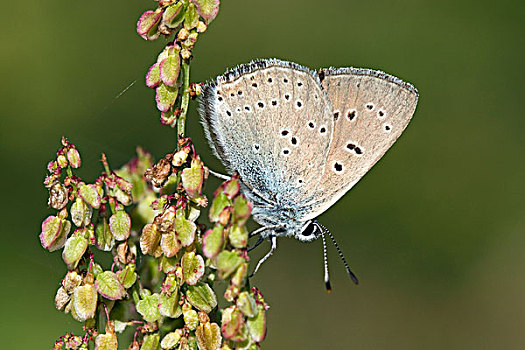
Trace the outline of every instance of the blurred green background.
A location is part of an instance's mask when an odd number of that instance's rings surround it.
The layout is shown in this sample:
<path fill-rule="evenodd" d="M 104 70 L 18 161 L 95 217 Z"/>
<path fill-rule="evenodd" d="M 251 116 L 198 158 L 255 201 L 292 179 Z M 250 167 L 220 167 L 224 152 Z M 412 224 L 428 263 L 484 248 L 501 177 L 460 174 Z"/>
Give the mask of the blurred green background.
<path fill-rule="evenodd" d="M 525 349 L 525 258 L 523 252 L 525 245 L 525 142 L 523 44 L 525 3 L 516 1 L 419 1 L 277 0 L 255 1 L 224 0 L 218 17 L 198 42 L 192 67 L 192 81 L 204 81 L 224 72 L 226 68 L 261 57 L 275 57 L 295 61 L 310 67 L 351 66 L 381 69 L 413 83 L 420 90 L 420 101 L 413 122 L 385 158 L 348 194 L 319 219 L 334 233 L 362 284 L 353 286 L 332 247 L 329 255 L 334 292 L 328 296 L 323 287 L 321 242 L 306 244 L 290 239 L 280 239 L 279 250 L 254 279 L 271 305 L 265 349 Z M 2 349 L 47 349 L 67 330 L 79 331 L 78 323 L 54 308 L 54 294 L 66 270 L 59 253 L 48 254 L 39 244 L 40 221 L 52 212 L 46 208 L 47 193 L 42 184 L 47 162 L 52 159 L 62 135 L 67 135 L 83 154 L 82 175 L 91 180 L 100 169 L 100 152 L 106 152 L 115 168 L 134 155 L 136 145 L 141 145 L 159 157 L 175 148 L 174 131 L 160 125 L 152 91 L 144 86 L 144 75 L 165 42 L 146 42 L 135 33 L 135 23 L 142 11 L 155 7 L 154 1 L 44 1 L 4 2 L 2 26 L 1 145 L 2 183 L 1 328 Z M 223 170 L 204 141 L 194 102 L 189 119 L 189 132 L 210 168 Z M 114 98 L 135 79 L 137 83 L 119 98 Z M 219 184 L 213 179 L 208 186 L 208 194 Z M 263 255 L 266 245 L 254 254 Z"/>

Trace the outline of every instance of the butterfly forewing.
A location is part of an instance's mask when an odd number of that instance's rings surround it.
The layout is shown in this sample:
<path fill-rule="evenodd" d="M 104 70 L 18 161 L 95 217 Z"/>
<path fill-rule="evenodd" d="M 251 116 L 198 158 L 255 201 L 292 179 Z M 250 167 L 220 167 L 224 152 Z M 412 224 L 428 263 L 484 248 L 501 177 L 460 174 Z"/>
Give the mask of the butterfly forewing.
<path fill-rule="evenodd" d="M 327 157 L 332 136 L 333 127 L 332 108 L 315 74 L 307 69 L 292 63 L 275 60 L 263 60 L 239 67 L 217 78 L 216 83 L 207 86 L 204 93 L 203 114 L 203 122 L 208 139 L 223 162 L 231 172 L 237 171 L 245 184 L 270 201 L 278 203 L 282 207 L 293 207 L 309 201 L 312 191 L 321 179 Z"/>
<path fill-rule="evenodd" d="M 392 145 L 407 126 L 415 110 L 418 97 L 417 91 L 413 86 L 385 73 L 364 69 L 343 68 L 320 70 L 320 76 L 324 77 L 322 84 L 333 106 L 333 114 L 335 122 L 333 140 L 331 144 L 323 176 L 314 194 L 314 202 L 308 209 L 309 213 L 305 219 L 313 218 L 319 215 L 332 205 L 361 179 L 366 173 L 384 154 Z"/>

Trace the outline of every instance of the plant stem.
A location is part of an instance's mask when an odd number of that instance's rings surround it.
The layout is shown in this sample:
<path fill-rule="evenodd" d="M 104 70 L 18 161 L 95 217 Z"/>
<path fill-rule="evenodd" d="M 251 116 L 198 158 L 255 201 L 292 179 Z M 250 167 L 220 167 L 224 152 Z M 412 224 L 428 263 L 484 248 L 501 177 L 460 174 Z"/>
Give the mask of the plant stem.
<path fill-rule="evenodd" d="M 177 128 L 177 132 L 179 139 L 185 137 L 185 125 L 189 102 L 190 96 L 190 91 L 189 87 L 190 81 L 190 65 L 189 60 L 184 59 L 182 63 L 183 77 L 183 83 L 182 92 L 183 92 L 181 104 L 181 113 L 178 119 Z"/>
<path fill-rule="evenodd" d="M 110 177 L 111 176 L 111 172 L 109 166 L 106 155 L 102 152 L 102 162 L 106 173 L 106 177 Z M 109 203 L 112 214 L 116 214 L 116 206 L 114 201 L 109 199 Z M 114 190 L 110 188 L 109 187 L 106 182 L 105 187 L 106 185 L 106 190 L 112 198 L 114 195 Z"/>

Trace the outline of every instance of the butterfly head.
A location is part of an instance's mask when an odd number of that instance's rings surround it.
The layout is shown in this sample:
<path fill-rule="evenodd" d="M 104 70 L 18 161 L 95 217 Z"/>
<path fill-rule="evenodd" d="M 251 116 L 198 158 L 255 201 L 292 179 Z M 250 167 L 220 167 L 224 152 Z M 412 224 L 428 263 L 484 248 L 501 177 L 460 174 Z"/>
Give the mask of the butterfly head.
<path fill-rule="evenodd" d="M 317 220 L 310 220 L 305 222 L 295 235 L 295 239 L 296 238 L 303 242 L 310 242 L 314 240 L 315 240 L 321 236 L 322 232 L 321 228 Z"/>

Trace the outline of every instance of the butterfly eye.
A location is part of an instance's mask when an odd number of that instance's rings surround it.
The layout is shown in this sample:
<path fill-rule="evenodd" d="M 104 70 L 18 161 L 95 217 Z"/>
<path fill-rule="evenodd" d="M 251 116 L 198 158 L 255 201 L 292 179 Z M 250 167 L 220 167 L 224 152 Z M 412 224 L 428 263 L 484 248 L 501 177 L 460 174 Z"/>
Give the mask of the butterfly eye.
<path fill-rule="evenodd" d="M 305 237 L 311 237 L 313 236 L 316 229 L 316 227 L 312 222 L 309 224 L 302 230 L 301 235 Z"/>

